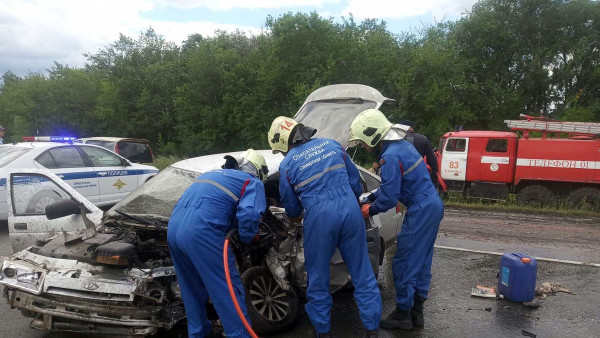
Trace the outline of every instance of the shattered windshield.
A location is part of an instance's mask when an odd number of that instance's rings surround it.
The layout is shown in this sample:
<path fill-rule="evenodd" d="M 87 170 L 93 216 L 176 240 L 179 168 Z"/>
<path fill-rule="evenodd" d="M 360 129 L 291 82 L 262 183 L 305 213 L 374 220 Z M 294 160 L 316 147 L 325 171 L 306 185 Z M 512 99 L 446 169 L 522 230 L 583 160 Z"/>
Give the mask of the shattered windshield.
<path fill-rule="evenodd" d="M 351 123 L 358 114 L 364 110 L 376 107 L 376 102 L 366 100 L 351 98 L 346 99 L 326 100 L 310 102 L 305 105 L 302 110 L 297 113 L 295 120 L 302 123 L 307 126 L 316 128 L 317 132 L 314 137 L 323 137 L 335 139 L 344 147 L 348 145 L 350 127 Z"/>
<path fill-rule="evenodd" d="M 139 188 L 134 191 L 119 202 L 106 213 L 105 217 L 122 217 L 116 210 L 127 214 L 141 216 L 145 218 L 154 218 L 164 221 L 168 221 L 175 204 L 185 191 L 200 174 L 196 172 L 172 167 L 168 167 L 155 176 Z"/>
<path fill-rule="evenodd" d="M 8 145 L 0 146 L 0 167 L 3 167 L 21 156 L 31 150 L 31 148 L 27 148 L 15 146 Z"/>

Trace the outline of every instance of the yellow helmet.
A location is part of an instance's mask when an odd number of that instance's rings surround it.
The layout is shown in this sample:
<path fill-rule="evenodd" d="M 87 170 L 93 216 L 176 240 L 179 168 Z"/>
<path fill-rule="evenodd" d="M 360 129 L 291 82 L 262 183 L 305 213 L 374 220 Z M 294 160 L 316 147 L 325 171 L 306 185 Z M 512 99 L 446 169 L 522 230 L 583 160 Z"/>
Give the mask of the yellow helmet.
<path fill-rule="evenodd" d="M 264 182 L 266 181 L 268 170 L 264 157 L 258 152 L 252 149 L 249 149 L 244 152 L 238 157 L 236 157 L 229 155 L 225 155 L 226 162 L 221 168 L 228 169 L 238 169 L 245 172 L 249 173 Z"/>
<path fill-rule="evenodd" d="M 350 128 L 350 141 L 349 146 L 352 147 L 358 145 L 359 141 L 363 142 L 368 146 L 373 147 L 379 143 L 380 141 L 390 129 L 392 125 L 381 111 L 374 109 L 368 109 L 361 112 L 353 121 Z"/>
<path fill-rule="evenodd" d="M 268 142 L 274 153 L 280 152 L 287 153 L 289 149 L 289 143 L 291 134 L 294 129 L 298 124 L 296 121 L 288 117 L 283 116 L 279 116 L 273 121 L 268 133 Z"/>

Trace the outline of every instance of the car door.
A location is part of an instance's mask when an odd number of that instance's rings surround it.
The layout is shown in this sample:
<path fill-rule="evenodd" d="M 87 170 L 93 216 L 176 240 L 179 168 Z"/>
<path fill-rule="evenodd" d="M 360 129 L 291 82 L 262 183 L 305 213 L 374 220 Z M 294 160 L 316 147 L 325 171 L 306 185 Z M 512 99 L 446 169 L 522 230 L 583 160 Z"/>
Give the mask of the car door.
<path fill-rule="evenodd" d="M 99 202 L 99 184 L 97 174 L 86 161 L 82 155 L 74 145 L 67 145 L 65 146 L 50 148 L 35 158 L 35 163 L 44 168 L 48 169 L 54 173 L 60 178 L 64 180 L 72 187 L 91 202 L 95 203 Z"/>
<path fill-rule="evenodd" d="M 395 239 L 401 227 L 403 219 L 403 214 L 401 205 L 398 201 L 397 207 L 381 213 L 372 217 L 373 222 L 380 228 L 380 235 L 384 240 L 386 244 L 387 244 Z M 366 192 L 361 197 L 361 199 L 376 191 L 381 184 L 380 178 L 362 167 L 358 167 L 364 184 Z"/>
<path fill-rule="evenodd" d="M 444 150 L 442 154 L 442 158 L 440 170 L 442 178 L 445 180 L 465 181 L 467 168 L 467 157 L 469 146 L 469 138 L 459 137 L 448 137 Z"/>
<path fill-rule="evenodd" d="M 103 212 L 63 180 L 56 175 L 47 170 L 41 169 L 19 169 L 8 171 L 7 180 L 8 230 L 12 248 L 16 252 L 35 244 L 51 235 L 58 234 L 64 231 L 71 231 L 86 228 L 81 215 L 73 215 L 51 220 L 46 219 L 45 207 L 53 202 L 63 199 L 71 199 L 85 206 L 88 211 L 87 217 L 96 224 L 100 223 Z"/>
<path fill-rule="evenodd" d="M 107 205 L 116 203 L 138 187 L 137 170 L 131 168 L 131 165 L 123 158 L 109 151 L 99 147 L 81 145 L 80 148 L 90 161 L 97 175 L 99 184 L 99 205 Z"/>

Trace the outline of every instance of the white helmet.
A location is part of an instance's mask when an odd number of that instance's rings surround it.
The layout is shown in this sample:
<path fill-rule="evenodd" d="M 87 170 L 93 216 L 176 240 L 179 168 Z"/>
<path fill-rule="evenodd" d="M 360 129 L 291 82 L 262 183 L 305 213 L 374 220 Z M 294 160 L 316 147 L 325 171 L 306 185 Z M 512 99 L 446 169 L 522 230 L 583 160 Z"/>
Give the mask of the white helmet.
<path fill-rule="evenodd" d="M 350 140 L 349 147 L 357 146 L 360 140 L 370 147 L 374 147 L 379 143 L 392 127 L 392 123 L 390 123 L 382 112 L 376 109 L 368 109 L 361 112 L 353 121 L 350 128 Z"/>
<path fill-rule="evenodd" d="M 290 137 L 294 129 L 298 124 L 296 121 L 288 117 L 283 116 L 279 116 L 273 120 L 272 124 L 268 132 L 268 142 L 274 153 L 278 152 L 287 153 L 289 150 Z"/>
<path fill-rule="evenodd" d="M 242 171 L 246 172 L 258 178 L 262 181 L 265 182 L 267 178 L 268 170 L 264 157 L 258 152 L 252 149 L 249 149 L 244 152 L 238 157 L 236 157 L 229 155 L 225 155 L 226 162 L 221 168 L 228 169 L 238 169 Z"/>

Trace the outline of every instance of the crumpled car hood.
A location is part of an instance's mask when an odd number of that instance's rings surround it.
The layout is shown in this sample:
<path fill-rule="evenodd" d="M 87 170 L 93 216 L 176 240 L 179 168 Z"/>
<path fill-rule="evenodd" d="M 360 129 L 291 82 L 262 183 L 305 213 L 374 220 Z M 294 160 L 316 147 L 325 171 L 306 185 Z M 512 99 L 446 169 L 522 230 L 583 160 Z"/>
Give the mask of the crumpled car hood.
<path fill-rule="evenodd" d="M 380 92 L 373 88 L 365 85 L 357 84 L 338 84 L 323 87 L 316 90 L 308 96 L 304 103 L 294 117 L 296 121 L 310 127 L 316 128 L 317 132 L 314 137 L 322 137 L 334 139 L 340 143 L 345 149 L 348 145 L 350 126 L 355 117 L 364 110 L 373 108 L 378 110 L 384 105 L 395 105 L 396 101 L 392 99 L 384 97 Z"/>

